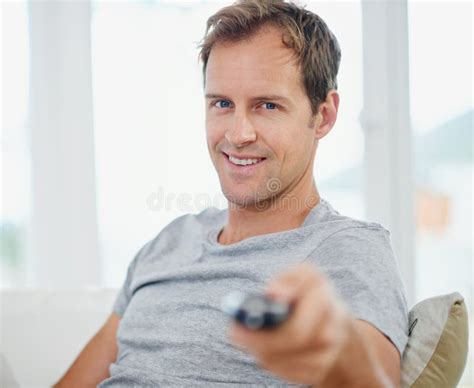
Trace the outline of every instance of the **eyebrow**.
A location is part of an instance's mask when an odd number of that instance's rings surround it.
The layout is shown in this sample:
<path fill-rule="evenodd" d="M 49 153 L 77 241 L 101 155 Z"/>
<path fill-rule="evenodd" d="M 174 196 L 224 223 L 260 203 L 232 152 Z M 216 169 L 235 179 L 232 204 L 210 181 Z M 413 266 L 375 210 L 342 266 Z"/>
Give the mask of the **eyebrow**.
<path fill-rule="evenodd" d="M 276 101 L 280 101 L 284 102 L 288 104 L 291 104 L 290 100 L 285 97 L 277 95 L 261 95 L 263 96 L 258 96 L 251 99 L 255 101 L 258 100 L 262 100 L 269 101 L 267 100 Z M 206 100 L 207 99 L 212 99 L 217 98 L 231 100 L 231 98 L 227 97 L 228 96 L 217 94 L 209 93 L 205 95 Z"/>

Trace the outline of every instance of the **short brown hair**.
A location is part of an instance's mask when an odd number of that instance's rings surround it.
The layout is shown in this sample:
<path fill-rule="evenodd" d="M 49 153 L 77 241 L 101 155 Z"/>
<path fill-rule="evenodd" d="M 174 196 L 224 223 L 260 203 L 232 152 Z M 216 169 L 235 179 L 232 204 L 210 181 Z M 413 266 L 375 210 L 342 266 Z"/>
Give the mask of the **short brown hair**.
<path fill-rule="evenodd" d="M 341 56 L 340 48 L 336 38 L 321 18 L 312 12 L 291 2 L 286 2 L 282 0 L 240 0 L 235 3 L 221 9 L 208 19 L 205 35 L 200 45 L 201 50 L 199 56 L 203 63 L 204 85 L 207 65 L 212 47 L 219 42 L 236 42 L 248 38 L 255 33 L 264 25 L 270 24 L 278 27 L 282 32 L 282 41 L 289 48 L 293 49 L 296 55 L 299 66 L 302 70 L 302 82 L 311 104 L 313 114 L 316 114 L 320 103 L 325 100 L 330 89 L 337 89 L 337 77 Z"/>

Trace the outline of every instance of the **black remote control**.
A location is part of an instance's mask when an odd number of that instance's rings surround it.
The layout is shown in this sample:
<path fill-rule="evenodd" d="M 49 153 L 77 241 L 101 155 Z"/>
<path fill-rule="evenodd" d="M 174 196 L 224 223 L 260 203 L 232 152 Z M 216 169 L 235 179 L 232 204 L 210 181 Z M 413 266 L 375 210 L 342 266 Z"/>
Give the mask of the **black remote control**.
<path fill-rule="evenodd" d="M 228 294 L 223 298 L 221 306 L 223 312 L 248 328 L 253 330 L 273 328 L 282 323 L 287 319 L 291 311 L 291 305 L 273 300 L 261 294 L 255 293 L 246 293 L 235 291 Z"/>

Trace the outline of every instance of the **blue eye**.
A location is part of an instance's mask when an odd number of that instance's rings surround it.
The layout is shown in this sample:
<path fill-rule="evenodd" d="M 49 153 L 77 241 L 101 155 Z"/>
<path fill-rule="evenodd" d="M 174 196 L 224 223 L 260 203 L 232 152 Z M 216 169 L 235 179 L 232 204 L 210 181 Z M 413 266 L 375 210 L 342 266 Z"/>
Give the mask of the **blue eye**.
<path fill-rule="evenodd" d="M 277 108 L 277 105 L 273 103 L 269 102 L 267 102 L 263 104 L 264 106 L 265 104 L 268 110 L 273 110 Z"/>
<path fill-rule="evenodd" d="M 216 102 L 215 105 L 220 108 L 229 108 L 230 106 L 230 102 L 226 100 L 220 100 Z"/>

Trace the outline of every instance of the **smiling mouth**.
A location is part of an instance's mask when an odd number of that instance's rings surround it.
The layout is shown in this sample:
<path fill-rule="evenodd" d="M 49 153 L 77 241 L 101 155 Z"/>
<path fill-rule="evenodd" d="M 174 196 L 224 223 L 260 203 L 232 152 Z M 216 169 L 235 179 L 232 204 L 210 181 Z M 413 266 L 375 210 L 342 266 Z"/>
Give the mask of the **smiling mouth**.
<path fill-rule="evenodd" d="M 222 152 L 222 153 L 226 158 L 231 165 L 242 168 L 245 167 L 251 167 L 259 164 L 265 160 L 267 159 L 265 158 L 239 158 L 229 155 L 224 152 Z"/>

